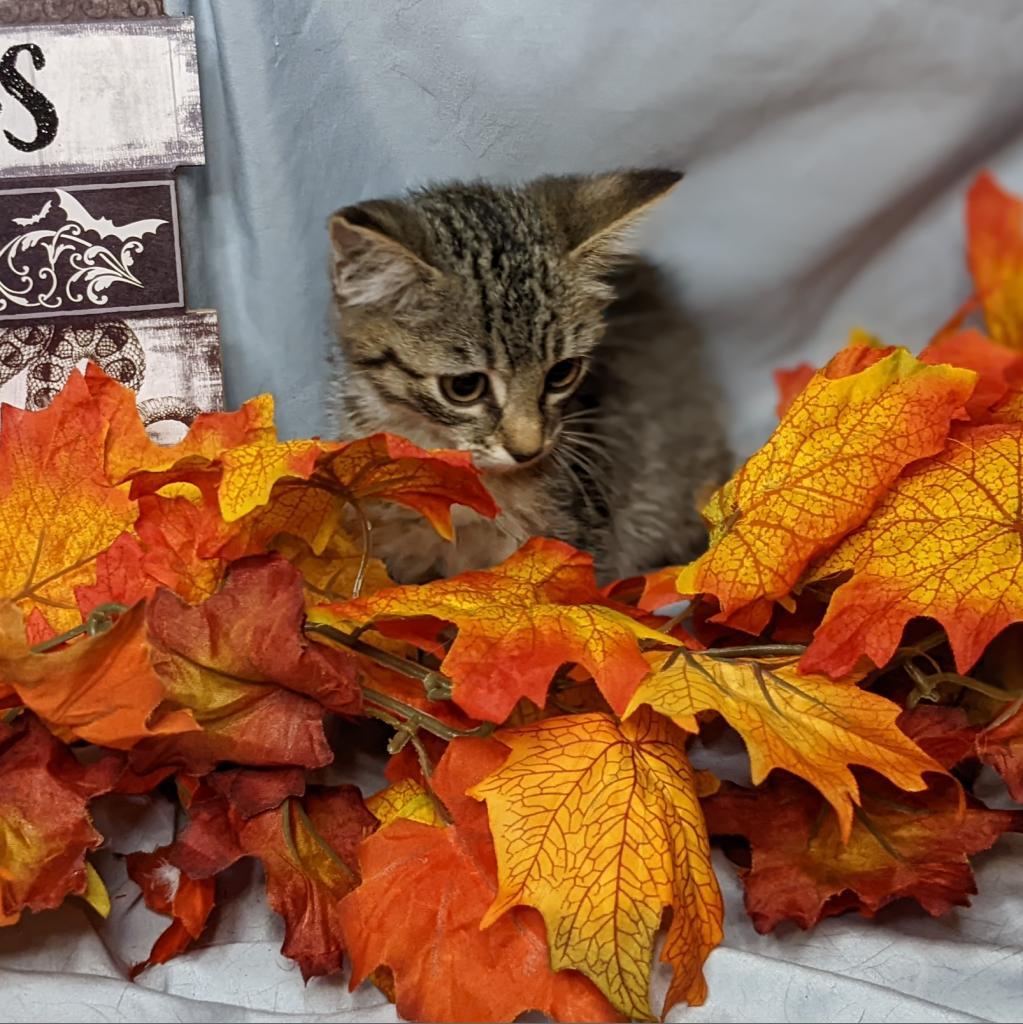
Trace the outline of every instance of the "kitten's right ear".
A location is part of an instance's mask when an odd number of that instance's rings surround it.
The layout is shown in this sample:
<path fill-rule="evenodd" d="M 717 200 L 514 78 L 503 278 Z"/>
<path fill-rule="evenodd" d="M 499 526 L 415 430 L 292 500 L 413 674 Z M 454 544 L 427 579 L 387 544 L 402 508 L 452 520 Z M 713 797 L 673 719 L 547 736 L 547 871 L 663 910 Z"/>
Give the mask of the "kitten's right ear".
<path fill-rule="evenodd" d="M 419 287 L 437 279 L 441 274 L 420 255 L 426 244 L 425 229 L 413 210 L 403 203 L 389 200 L 373 200 L 340 209 L 331 217 L 329 227 L 334 253 L 334 289 L 340 306 L 400 305 Z"/>

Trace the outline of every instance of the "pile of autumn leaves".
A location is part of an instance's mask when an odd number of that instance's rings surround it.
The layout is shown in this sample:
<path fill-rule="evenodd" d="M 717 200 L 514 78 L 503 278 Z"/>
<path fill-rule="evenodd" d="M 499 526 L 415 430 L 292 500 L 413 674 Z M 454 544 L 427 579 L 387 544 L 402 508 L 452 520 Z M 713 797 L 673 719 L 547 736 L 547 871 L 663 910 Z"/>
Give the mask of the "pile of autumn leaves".
<path fill-rule="evenodd" d="M 426 585 L 394 587 L 365 545 L 374 513 L 387 502 L 413 509 L 450 537 L 452 503 L 491 517 L 497 511 L 465 455 L 428 451 L 383 435 L 347 444 L 276 441 L 269 399 L 254 399 L 236 413 L 202 417 L 176 447 L 148 441 L 130 393 L 90 366 L 42 413 L 3 408 L 0 448 L 0 925 L 81 895 L 102 915 L 111 902 L 90 855 L 102 842 L 89 813 L 96 799 L 177 799 L 181 825 L 171 845 L 127 855 L 127 869 L 151 908 L 171 919 L 142 968 L 173 957 L 202 935 L 214 906 L 217 875 L 244 856 L 263 863 L 268 903 L 286 922 L 285 952 L 308 978 L 351 965 L 352 985 L 370 977 L 409 1019 L 508 1020 L 529 1009 L 570 1021 L 652 1017 L 648 993 L 655 938 L 666 920 L 661 956 L 672 974 L 665 1006 L 707 997 L 701 966 L 721 937 L 722 903 L 710 861 L 709 832 L 741 863 L 748 911 L 761 932 L 789 919 L 804 927 L 850 908 L 869 916 L 894 899 L 910 898 L 935 915 L 967 902 L 974 889 L 968 858 L 1019 825 L 1015 812 L 987 809 L 969 791 L 981 763 L 999 771 L 1016 801 L 1023 793 L 1023 459 L 1023 206 L 983 175 L 968 196 L 969 259 L 978 293 L 917 357 L 859 333 L 824 369 L 781 372 L 781 421 L 773 436 L 709 502 L 710 549 L 695 563 L 597 590 L 589 558 L 559 542 L 533 539 L 500 567 Z M 367 797 L 321 772 L 367 716 L 393 728 L 387 789 Z M 710 748 L 729 725 L 746 741 L 752 787 L 724 783 L 689 766 L 686 742 L 697 733 Z M 672 619 L 655 612 L 683 596 L 692 600 Z M 982 308 L 988 334 L 963 325 Z"/>

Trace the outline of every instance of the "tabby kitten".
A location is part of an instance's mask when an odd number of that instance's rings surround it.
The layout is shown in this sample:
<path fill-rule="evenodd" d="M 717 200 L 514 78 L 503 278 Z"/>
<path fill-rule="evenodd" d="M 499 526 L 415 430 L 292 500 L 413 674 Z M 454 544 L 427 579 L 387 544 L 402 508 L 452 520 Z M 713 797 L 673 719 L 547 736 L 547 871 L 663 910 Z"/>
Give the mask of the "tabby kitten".
<path fill-rule="evenodd" d="M 334 290 L 340 315 L 340 348 L 336 380 L 336 427 L 342 438 L 389 430 L 424 446 L 470 450 L 503 514 L 493 523 L 461 507 L 455 508 L 456 541 L 444 542 L 418 517 L 390 509 L 374 534 L 374 547 L 400 581 L 416 581 L 498 563 L 532 535 L 554 536 L 593 553 L 601 580 L 688 560 L 705 542 L 696 502 L 727 473 L 729 459 L 712 387 L 703 373 L 697 336 L 651 267 L 624 255 L 621 236 L 634 220 L 675 185 L 682 175 L 660 169 L 546 178 L 515 188 L 476 183 L 429 187 L 401 199 L 372 200 L 344 208 L 333 216 Z"/>

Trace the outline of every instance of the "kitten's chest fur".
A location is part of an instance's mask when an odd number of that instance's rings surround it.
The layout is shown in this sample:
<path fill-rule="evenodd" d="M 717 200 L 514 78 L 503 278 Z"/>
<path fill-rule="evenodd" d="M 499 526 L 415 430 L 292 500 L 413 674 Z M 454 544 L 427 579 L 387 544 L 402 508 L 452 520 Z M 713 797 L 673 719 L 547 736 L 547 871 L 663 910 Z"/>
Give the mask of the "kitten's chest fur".
<path fill-rule="evenodd" d="M 384 557 L 392 574 L 401 581 L 417 581 L 497 564 L 533 535 L 556 537 L 593 553 L 602 581 L 685 561 L 701 550 L 706 533 L 698 512 L 698 500 L 727 476 L 730 460 L 718 412 L 716 392 L 704 370 L 697 334 L 655 269 L 638 260 L 619 271 L 614 282 L 618 298 L 608 310 L 606 332 L 595 352 L 587 380 L 575 398 L 566 426 L 583 437 L 566 436 L 557 458 L 549 457 L 533 470 L 483 476 L 502 513 L 494 522 L 458 505 L 453 511 L 456 539 L 447 543 L 420 517 L 392 506 L 375 510 L 374 551 Z M 377 429 L 392 430 L 426 446 L 438 446 L 438 439 L 415 419 L 384 410 L 341 366 L 339 372 L 342 436 L 355 436 Z M 580 413 L 576 429 L 571 412 Z"/>

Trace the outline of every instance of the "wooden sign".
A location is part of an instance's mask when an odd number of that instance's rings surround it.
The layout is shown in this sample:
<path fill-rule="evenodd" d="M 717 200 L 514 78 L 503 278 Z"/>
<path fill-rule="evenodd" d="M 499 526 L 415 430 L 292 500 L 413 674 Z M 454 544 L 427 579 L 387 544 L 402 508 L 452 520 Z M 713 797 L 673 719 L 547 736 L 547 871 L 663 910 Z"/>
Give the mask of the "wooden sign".
<path fill-rule="evenodd" d="M 99 365 L 105 372 L 138 393 L 140 410 L 155 440 L 168 443 L 178 440 L 197 413 L 224 408 L 217 315 L 212 311 L 197 311 L 179 315 L 63 323 L 33 322 L 0 329 L 0 401 L 31 410 L 46 407 L 63 386 L 75 365 L 83 370 L 89 360 Z"/>
<path fill-rule="evenodd" d="M 40 22 L 71 22 L 101 19 L 124 19 L 136 17 L 151 17 L 164 15 L 163 0 L 0 0 L 0 24 L 26 24 Z"/>
<path fill-rule="evenodd" d="M 0 189 L 0 324 L 48 318 L 182 309 L 184 300 L 174 179 L 159 180 L 121 181 L 56 186 L 23 184 Z"/>
<path fill-rule="evenodd" d="M 0 178 L 122 173 L 204 162 L 201 111 L 193 19 L 156 17 L 117 21 L 0 26 Z"/>

